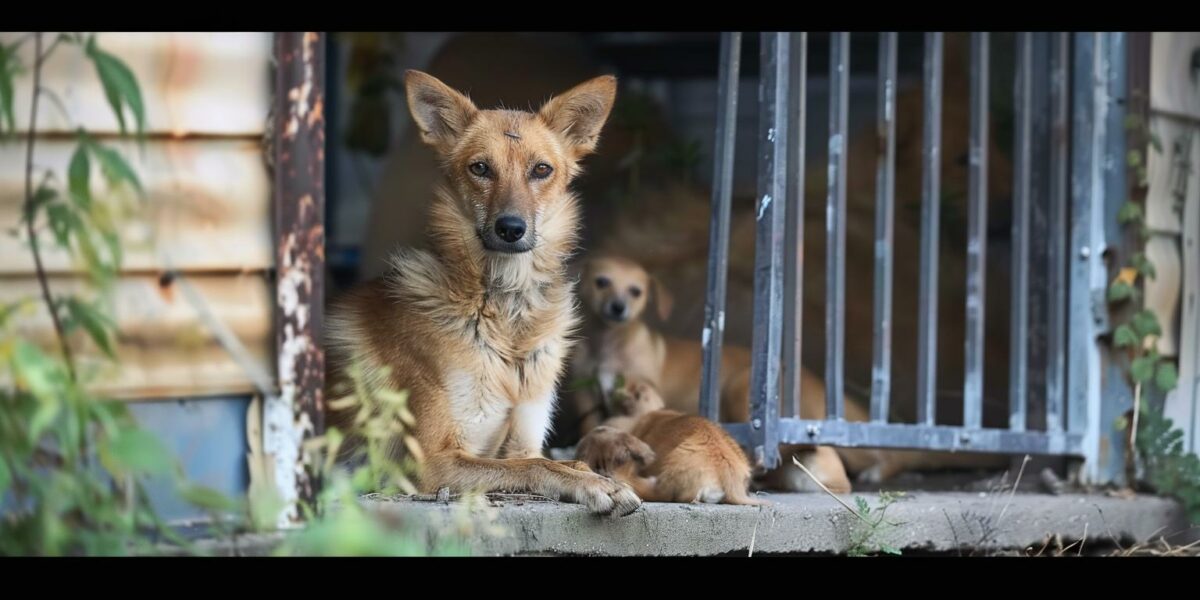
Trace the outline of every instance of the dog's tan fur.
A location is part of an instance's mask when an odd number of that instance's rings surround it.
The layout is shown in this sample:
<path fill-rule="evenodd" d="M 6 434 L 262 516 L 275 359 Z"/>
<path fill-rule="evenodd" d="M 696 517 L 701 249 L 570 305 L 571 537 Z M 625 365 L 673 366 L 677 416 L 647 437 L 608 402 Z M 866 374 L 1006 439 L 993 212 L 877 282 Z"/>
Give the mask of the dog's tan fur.
<path fill-rule="evenodd" d="M 520 490 L 573 500 L 597 512 L 629 513 L 641 503 L 631 489 L 575 463 L 547 460 L 541 449 L 555 409 L 555 391 L 578 319 L 565 261 L 575 246 L 579 221 L 577 200 L 567 186 L 579 170 L 578 161 L 593 151 L 614 99 L 617 81 L 611 76 L 592 79 L 547 102 L 537 114 L 512 110 L 479 110 L 468 98 L 425 73 L 409 71 L 405 80 L 410 110 L 424 140 L 439 156 L 443 180 L 435 191 L 427 225 L 430 250 L 402 249 L 393 255 L 390 274 L 353 291 L 332 306 L 328 320 L 329 386 L 338 386 L 352 360 L 363 365 L 368 385 L 407 389 L 416 423 L 412 432 L 426 456 L 417 479 L 419 488 L 429 492 L 444 486 L 456 491 Z M 528 226 L 523 251 L 497 252 L 491 233 L 501 215 L 519 215 Z M 540 163 L 553 168 L 548 177 L 536 178 Z M 400 439 L 391 446 L 396 458 L 406 452 Z M 330 420 L 337 425 L 350 415 L 334 412 Z M 484 176 L 474 170 L 479 162 L 488 166 Z"/>
<path fill-rule="evenodd" d="M 751 478 L 751 468 L 740 446 L 718 425 L 701 417 L 666 409 L 663 397 L 646 381 L 630 381 L 613 395 L 616 415 L 584 437 L 577 450 L 577 457 L 599 472 L 606 472 L 632 486 L 644 500 L 662 502 L 695 502 L 755 505 L 764 503 L 746 494 Z"/>

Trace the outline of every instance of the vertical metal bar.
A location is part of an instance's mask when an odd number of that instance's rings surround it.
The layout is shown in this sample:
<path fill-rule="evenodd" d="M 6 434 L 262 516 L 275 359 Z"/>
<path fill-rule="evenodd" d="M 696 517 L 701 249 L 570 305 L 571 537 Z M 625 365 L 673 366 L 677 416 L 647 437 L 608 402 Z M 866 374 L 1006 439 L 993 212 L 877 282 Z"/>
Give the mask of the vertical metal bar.
<path fill-rule="evenodd" d="M 1069 259 L 1067 245 L 1068 209 L 1068 86 L 1069 33 L 1051 33 L 1050 66 L 1051 71 L 1050 94 L 1051 128 L 1050 151 L 1050 234 L 1048 257 L 1050 306 L 1048 321 L 1046 383 L 1046 429 L 1052 432 L 1063 431 L 1063 406 L 1065 390 L 1067 297 L 1067 263 Z"/>
<path fill-rule="evenodd" d="M 1012 226 L 1012 266 L 1010 340 L 1010 411 L 1009 428 L 1014 431 L 1025 431 L 1027 419 L 1026 414 L 1029 340 L 1028 335 L 1029 307 L 1029 248 L 1032 95 L 1032 33 L 1020 31 L 1017 35 L 1014 113 L 1014 196 Z"/>
<path fill-rule="evenodd" d="M 1054 224 L 1051 213 L 1051 112 L 1050 96 L 1051 78 L 1051 41 L 1049 32 L 1033 32 L 1028 35 L 1031 39 L 1030 104 L 1030 149 L 1028 178 L 1030 189 L 1028 197 L 1029 225 L 1025 235 L 1028 245 L 1028 293 L 1025 300 L 1028 312 L 1026 327 L 1027 332 L 1025 426 L 1027 430 L 1045 431 L 1045 397 L 1048 360 L 1051 292 L 1051 277 L 1048 260 Z"/>
<path fill-rule="evenodd" d="M 880 423 L 887 422 L 890 402 L 892 337 L 894 222 L 895 158 L 895 114 L 897 59 L 897 32 L 880 33 L 878 72 L 877 143 L 875 238 L 873 372 L 871 394 L 871 420 Z"/>
<path fill-rule="evenodd" d="M 754 285 L 754 320 L 752 338 L 753 360 L 752 365 L 751 446 L 755 464 L 769 469 L 779 464 L 778 438 L 779 376 L 782 324 L 784 219 L 786 215 L 788 115 L 786 110 L 788 97 L 789 36 L 785 33 L 765 33 L 761 34 L 761 63 L 759 97 L 760 107 L 757 222 Z"/>
<path fill-rule="evenodd" d="M 1104 321 L 1106 274 L 1101 254 L 1104 249 L 1104 201 L 1103 172 L 1107 99 L 1106 71 L 1104 33 L 1072 33 L 1074 50 L 1072 78 L 1071 207 L 1070 234 L 1072 254 L 1070 270 L 1068 350 L 1068 432 L 1082 435 L 1084 456 L 1082 476 L 1085 481 L 1097 481 L 1100 471 L 1100 356 L 1099 331 Z"/>
<path fill-rule="evenodd" d="M 933 425 L 936 417 L 936 376 L 938 271 L 940 211 L 940 164 L 942 72 L 943 62 L 943 33 L 929 31 L 925 36 L 924 81 L 925 108 L 924 113 L 922 186 L 922 225 L 919 296 L 918 371 L 917 424 Z"/>
<path fill-rule="evenodd" d="M 324 362 L 322 339 L 324 295 L 324 145 L 325 141 L 324 100 L 325 34 L 314 32 L 275 33 L 274 210 L 277 248 L 276 283 L 277 312 L 275 326 L 278 357 L 280 396 L 268 398 L 264 406 L 264 451 L 274 456 L 276 484 L 286 504 L 280 522 L 299 520 L 297 502 L 314 500 L 320 483 L 314 466 L 308 464 L 302 445 L 306 439 L 323 434 L 324 422 L 323 392 Z"/>
<path fill-rule="evenodd" d="M 719 421 L 719 382 L 725 315 L 730 210 L 732 191 L 740 62 L 741 32 L 721 34 L 715 155 L 706 298 L 704 327 L 702 333 L 703 368 L 699 414 L 715 422 Z"/>
<path fill-rule="evenodd" d="M 1128 34 L 1124 32 L 1108 32 L 1104 34 L 1105 50 L 1104 60 L 1107 73 L 1107 98 L 1104 157 L 1104 194 L 1102 208 L 1108 254 L 1114 265 L 1124 264 L 1134 249 L 1117 217 L 1122 205 L 1131 198 L 1128 183 L 1126 112 L 1129 96 Z M 1100 350 L 1103 368 L 1100 413 L 1100 445 L 1101 451 L 1098 476 L 1106 482 L 1125 483 L 1128 432 L 1117 428 L 1116 421 L 1133 408 L 1133 391 L 1126 370 L 1118 356 L 1106 345 Z M 1124 306 L 1125 316 L 1132 316 L 1133 306 Z M 1111 319 L 1101 331 L 1111 332 Z M 1115 277 L 1115 270 L 1105 278 Z"/>
<path fill-rule="evenodd" d="M 784 384 L 782 414 L 786 417 L 800 416 L 802 385 L 802 338 L 803 292 L 805 153 L 807 46 L 807 32 L 791 33 L 791 77 L 789 103 L 788 156 L 791 176 L 788 180 L 787 219 L 785 238 L 785 297 L 783 365 Z"/>
<path fill-rule="evenodd" d="M 846 210 L 846 166 L 849 64 L 849 32 L 830 33 L 830 67 L 828 185 L 826 220 L 827 229 L 826 302 L 826 403 L 828 420 L 842 420 L 844 415 L 843 397 L 844 393 L 844 322 Z"/>
<path fill-rule="evenodd" d="M 967 280 L 964 401 L 964 427 L 971 429 L 982 428 L 982 402 L 984 363 L 986 257 L 988 202 L 987 190 L 989 103 L 989 34 L 985 32 L 971 33 L 970 82 L 969 188 L 967 259 Z"/>

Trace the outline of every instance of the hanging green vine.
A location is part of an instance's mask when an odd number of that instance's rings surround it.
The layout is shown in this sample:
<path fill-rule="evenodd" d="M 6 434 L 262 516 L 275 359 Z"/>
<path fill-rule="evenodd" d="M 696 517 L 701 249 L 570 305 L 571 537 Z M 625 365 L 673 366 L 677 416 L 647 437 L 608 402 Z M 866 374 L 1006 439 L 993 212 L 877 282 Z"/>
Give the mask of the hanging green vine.
<path fill-rule="evenodd" d="M 123 258 L 117 223 L 144 194 L 139 178 L 120 152 L 77 128 L 73 153 L 64 176 L 35 164 L 39 100 L 50 100 L 68 122 L 72 122 L 57 95 L 42 82 L 43 66 L 56 51 L 72 48 L 92 64 L 123 136 L 133 125 L 140 137 L 146 121 L 141 91 L 133 73 L 122 60 L 98 47 L 95 34 L 61 33 L 45 45 L 43 32 L 23 34 L 14 43 L 0 43 L 0 134 L 5 142 L 24 145 L 24 190 L 19 223 L 9 232 L 28 245 L 40 294 L 0 305 L 0 426 L 0 555 L 116 555 L 153 551 L 158 535 L 184 544 L 156 515 L 142 486 L 146 477 L 180 475 L 182 470 L 159 439 L 138 427 L 124 403 L 97 396 L 92 390 L 99 368 L 116 362 L 116 325 L 109 298 Z M 46 247 L 54 247 L 70 256 L 92 291 L 86 297 L 52 289 L 42 259 Z M 31 75 L 29 118 L 23 139 L 17 136 L 13 97 L 18 76 Z M 34 341 L 16 319 L 46 313 L 53 325 L 54 349 Z M 101 354 L 91 359 L 76 352 L 86 338 Z M 186 498 L 197 491 L 179 477 L 180 493 Z M 31 62 L 22 61 L 21 48 L 33 46 Z M 91 176 L 95 170 L 102 176 L 103 185 Z"/>
<path fill-rule="evenodd" d="M 1184 506 L 1191 521 L 1200 523 L 1200 458 L 1184 449 L 1183 433 L 1160 411 L 1143 400 L 1143 391 L 1148 384 L 1165 394 L 1176 387 L 1179 376 L 1173 360 L 1158 354 L 1158 341 L 1164 332 L 1153 310 L 1142 309 L 1114 328 L 1112 341 L 1113 349 L 1124 352 L 1129 361 L 1129 375 L 1134 385 L 1134 407 L 1131 424 L 1123 417 L 1117 424 L 1119 429 L 1130 431 L 1130 457 L 1127 478 L 1131 483 L 1137 480 L 1137 466 L 1142 467 L 1142 480 L 1159 493 L 1177 498 Z M 1143 297 L 1138 285 L 1157 276 L 1154 265 L 1143 252 L 1135 252 L 1107 288 L 1107 300 L 1112 308 L 1120 308 L 1131 302 L 1140 303 Z M 1127 164 L 1135 172 L 1139 189 L 1148 188 L 1147 162 L 1142 148 L 1149 147 L 1162 154 L 1162 144 L 1139 113 L 1133 112 L 1126 119 L 1126 128 L 1132 130 L 1134 144 L 1127 156 Z M 1130 200 L 1121 207 L 1117 216 L 1118 223 L 1127 231 L 1132 231 L 1138 248 L 1144 248 L 1150 236 L 1141 204 Z"/>

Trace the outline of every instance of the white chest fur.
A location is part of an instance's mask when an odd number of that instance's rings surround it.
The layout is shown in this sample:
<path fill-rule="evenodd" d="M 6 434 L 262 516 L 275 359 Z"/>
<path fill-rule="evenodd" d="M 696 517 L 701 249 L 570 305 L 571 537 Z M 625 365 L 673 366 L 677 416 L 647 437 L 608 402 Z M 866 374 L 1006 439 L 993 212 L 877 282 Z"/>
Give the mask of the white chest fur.
<path fill-rule="evenodd" d="M 487 291 L 479 298 L 485 305 L 446 299 L 445 288 L 452 287 L 455 279 L 445 272 L 440 258 L 423 251 L 411 251 L 394 260 L 397 272 L 405 274 L 396 283 L 396 292 L 446 336 L 428 349 L 435 363 L 444 364 L 442 384 L 460 448 L 474 455 L 486 458 L 539 452 L 554 409 L 554 390 L 568 346 L 566 338 L 574 323 L 572 297 L 563 293 L 563 281 L 542 272 L 530 254 L 488 258 L 484 267 Z M 466 357 L 454 363 L 443 363 L 445 354 Z"/>
<path fill-rule="evenodd" d="M 453 370 L 446 376 L 446 387 L 449 397 L 449 405 L 452 418 L 458 426 L 462 444 L 465 450 L 473 455 L 486 457 L 495 455 L 508 432 L 510 415 L 513 402 L 487 385 L 482 377 L 464 370 Z"/>
<path fill-rule="evenodd" d="M 464 449 L 475 456 L 486 457 L 526 457 L 538 455 L 550 426 L 556 400 L 553 385 L 538 390 L 518 389 L 514 398 L 512 390 L 517 386 L 505 387 L 498 382 L 465 370 L 455 369 L 447 375 L 446 388 L 448 393 L 451 416 L 458 425 L 461 443 Z"/>

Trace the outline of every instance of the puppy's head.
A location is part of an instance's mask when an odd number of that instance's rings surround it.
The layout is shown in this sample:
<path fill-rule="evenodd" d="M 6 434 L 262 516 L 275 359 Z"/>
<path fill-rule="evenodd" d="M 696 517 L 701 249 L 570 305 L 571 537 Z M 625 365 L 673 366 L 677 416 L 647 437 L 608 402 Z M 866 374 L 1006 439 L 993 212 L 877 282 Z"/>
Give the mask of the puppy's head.
<path fill-rule="evenodd" d="M 548 101 L 537 113 L 514 110 L 479 110 L 470 99 L 428 74 L 409 70 L 405 78 L 408 106 L 424 141 L 438 152 L 449 187 L 463 214 L 474 221 L 476 233 L 486 251 L 521 254 L 538 246 L 540 221 L 558 205 L 569 198 L 568 185 L 580 171 L 578 161 L 593 152 L 616 95 L 616 78 L 607 75 L 587 81 Z"/>
<path fill-rule="evenodd" d="M 638 264 L 628 259 L 616 257 L 597 257 L 588 260 L 583 267 L 580 283 L 580 295 L 586 307 L 607 323 L 614 324 L 635 321 L 640 318 L 653 295 L 659 317 L 664 320 L 670 315 L 673 299 L 658 280 L 650 275 Z"/>
<path fill-rule="evenodd" d="M 639 416 L 665 408 L 665 403 L 658 391 L 653 385 L 643 381 L 631 381 L 612 395 L 613 409 L 618 414 L 628 416 Z"/>
<path fill-rule="evenodd" d="M 584 462 L 598 474 L 610 476 L 619 468 L 632 462 L 640 468 L 655 462 L 655 453 L 647 444 L 628 433 L 608 426 L 598 426 L 589 432 L 579 443 L 576 448 L 576 459 Z"/>

